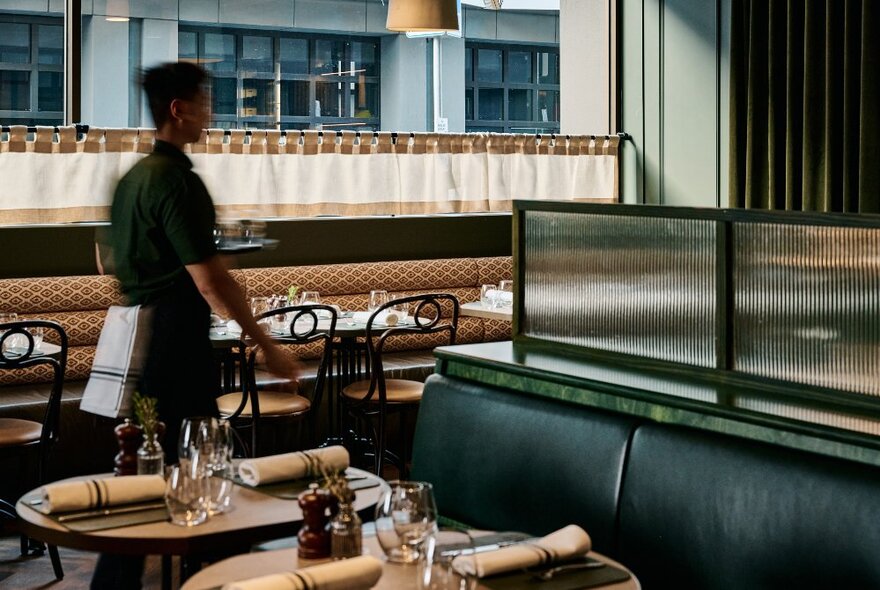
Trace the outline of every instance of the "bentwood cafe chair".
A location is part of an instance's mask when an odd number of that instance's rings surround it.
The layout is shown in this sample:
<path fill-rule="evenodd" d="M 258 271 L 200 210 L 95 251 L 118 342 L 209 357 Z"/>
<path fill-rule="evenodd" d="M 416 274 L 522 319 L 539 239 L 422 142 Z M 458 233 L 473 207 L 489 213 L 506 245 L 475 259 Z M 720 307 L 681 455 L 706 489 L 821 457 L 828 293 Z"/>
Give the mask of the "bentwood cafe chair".
<path fill-rule="evenodd" d="M 393 346 L 392 341 L 403 338 L 417 338 L 425 341 L 424 346 L 455 345 L 459 313 L 459 303 L 456 296 L 440 293 L 410 296 L 392 300 L 375 310 L 369 318 L 366 327 L 366 338 L 370 379 L 357 381 L 342 389 L 342 402 L 348 413 L 364 426 L 373 443 L 375 473 L 381 476 L 384 462 L 387 458 L 395 466 L 404 480 L 408 475 L 409 444 L 408 427 L 410 415 L 417 413 L 425 383 L 419 381 L 386 378 L 382 358 L 385 351 Z M 390 414 L 399 414 L 400 456 L 388 451 L 387 422 Z M 401 317 L 401 310 L 413 314 L 402 322 L 390 327 L 385 321 L 390 311 Z"/>
<path fill-rule="evenodd" d="M 332 342 L 335 335 L 337 316 L 336 309 L 326 305 L 308 304 L 306 305 L 285 307 L 263 313 L 256 317 L 260 325 L 268 329 L 276 342 L 286 348 L 295 348 L 314 353 L 314 347 L 318 349 L 319 366 L 317 372 L 313 391 L 310 397 L 277 388 L 258 389 L 256 375 L 259 353 L 259 346 L 252 347 L 247 359 L 242 385 L 242 391 L 227 394 L 216 399 L 221 416 L 230 420 L 234 427 L 250 429 L 251 439 L 248 455 L 255 457 L 259 456 L 259 433 L 261 422 L 268 420 L 279 422 L 307 419 L 309 443 L 314 444 L 316 429 L 317 410 L 320 406 L 324 388 L 325 377 L 330 363 Z"/>
<path fill-rule="evenodd" d="M 45 482 L 50 451 L 59 438 L 60 408 L 68 351 L 68 340 L 64 329 L 57 322 L 38 320 L 27 320 L 0 324 L 0 371 L 50 371 L 52 384 L 42 422 L 34 420 L 13 418 L 0 418 L 0 455 L 19 459 L 22 472 L 21 482 L 29 481 L 25 473 L 32 464 L 32 458 L 36 455 L 37 486 Z M 49 545 L 48 550 L 55 575 L 58 580 L 63 579 L 63 571 L 56 545 Z M 2 499 L 0 506 L 0 514 L 14 529 L 16 516 L 14 506 Z M 21 551 L 24 556 L 30 551 L 41 553 L 44 549 L 43 544 L 21 536 Z M 31 333 L 41 329 L 46 343 L 39 350 Z"/>

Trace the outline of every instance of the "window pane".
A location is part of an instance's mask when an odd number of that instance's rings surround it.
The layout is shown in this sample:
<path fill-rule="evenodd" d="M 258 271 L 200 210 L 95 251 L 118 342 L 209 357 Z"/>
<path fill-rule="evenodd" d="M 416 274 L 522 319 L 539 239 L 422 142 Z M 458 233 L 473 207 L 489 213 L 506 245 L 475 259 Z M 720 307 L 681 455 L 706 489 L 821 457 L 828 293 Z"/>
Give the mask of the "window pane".
<path fill-rule="evenodd" d="M 38 63 L 48 65 L 63 65 L 63 26 L 39 25 L 38 29 Z"/>
<path fill-rule="evenodd" d="M 0 110 L 30 110 L 30 72 L 16 71 L 4 71 L 0 70 Z"/>
<path fill-rule="evenodd" d="M 240 71 L 245 72 L 270 73 L 274 72 L 273 63 L 273 40 L 268 37 L 243 36 L 242 41 L 242 61 Z"/>
<path fill-rule="evenodd" d="M 281 81 L 281 116 L 309 116 L 309 81 Z"/>
<path fill-rule="evenodd" d="M 559 84 L 559 56 L 554 53 L 537 53 L 538 63 L 538 82 L 542 84 Z"/>
<path fill-rule="evenodd" d="M 249 79 L 243 80 L 242 97 L 242 116 L 246 117 L 251 116 L 265 116 L 274 114 L 274 80 Z"/>
<path fill-rule="evenodd" d="M 27 24 L 15 23 L 0 23 L 0 62 L 13 63 L 30 63 L 30 26 Z"/>
<path fill-rule="evenodd" d="M 502 54 L 501 50 L 485 49 L 478 49 L 478 58 L 477 80 L 481 82 L 502 82 Z"/>
<path fill-rule="evenodd" d="M 472 48 L 466 48 L 465 55 L 465 78 L 466 82 L 473 81 L 473 58 L 474 52 Z"/>
<path fill-rule="evenodd" d="M 315 52 L 312 71 L 316 74 L 338 72 L 347 68 L 343 63 L 345 59 L 344 55 L 345 49 L 345 43 L 342 41 L 320 39 L 315 42 Z"/>
<path fill-rule="evenodd" d="M 178 53 L 179 61 L 194 63 L 199 63 L 198 57 L 197 34 L 193 32 L 178 32 Z"/>
<path fill-rule="evenodd" d="M 282 38 L 280 41 L 280 50 L 281 74 L 308 74 L 308 41 L 304 39 L 298 39 Z"/>
<path fill-rule="evenodd" d="M 538 92 L 539 121 L 548 121 L 559 122 L 559 91 L 542 91 Z"/>
<path fill-rule="evenodd" d="M 379 115 L 379 93 L 378 84 L 374 83 L 361 82 L 350 84 L 351 96 L 349 102 L 353 108 L 349 110 L 348 116 L 360 118 L 377 118 Z"/>
<path fill-rule="evenodd" d="M 212 80 L 212 110 L 214 114 L 221 115 L 236 115 L 236 78 L 230 78 L 214 77 Z"/>
<path fill-rule="evenodd" d="M 378 75 L 377 45 L 369 42 L 351 42 L 350 45 L 351 54 L 349 68 L 355 70 L 358 75 L 374 76 Z M 363 72 L 358 70 L 364 70 Z"/>
<path fill-rule="evenodd" d="M 340 117 L 344 116 L 344 101 L 342 89 L 342 84 L 335 82 L 319 82 L 316 83 L 316 94 L 315 117 Z"/>
<path fill-rule="evenodd" d="M 525 51 L 510 51 L 508 54 L 508 82 L 517 83 L 532 83 L 532 56 L 531 52 Z"/>
<path fill-rule="evenodd" d="M 39 72 L 38 85 L 38 111 L 63 111 L 63 72 Z"/>
<path fill-rule="evenodd" d="M 472 120 L 474 117 L 474 90 L 470 88 L 466 89 L 465 98 L 465 116 L 466 120 Z"/>
<path fill-rule="evenodd" d="M 214 72 L 236 72 L 235 49 L 235 39 L 233 35 L 228 34 L 205 33 L 200 35 L 201 39 L 200 58 L 201 62 L 207 70 Z"/>
<path fill-rule="evenodd" d="M 502 108 L 503 98 L 503 89 L 479 89 L 479 118 L 482 120 L 503 120 Z"/>
<path fill-rule="evenodd" d="M 532 90 L 516 90 L 512 89 L 508 91 L 509 102 L 508 109 L 508 119 L 513 120 L 532 120 Z"/>

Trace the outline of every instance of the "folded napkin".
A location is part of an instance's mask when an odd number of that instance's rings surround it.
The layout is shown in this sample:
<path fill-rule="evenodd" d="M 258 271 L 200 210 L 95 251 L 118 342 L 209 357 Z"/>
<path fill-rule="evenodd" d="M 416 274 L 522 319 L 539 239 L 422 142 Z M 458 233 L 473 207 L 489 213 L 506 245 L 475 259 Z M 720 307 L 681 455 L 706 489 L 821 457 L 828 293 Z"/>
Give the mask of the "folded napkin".
<path fill-rule="evenodd" d="M 504 303 L 513 303 L 513 292 L 509 291 L 495 290 L 490 290 L 486 292 L 486 296 L 491 299 L 494 299 L 499 302 Z"/>
<path fill-rule="evenodd" d="M 344 560 L 331 562 L 296 570 L 289 573 L 274 574 L 242 581 L 229 583 L 223 586 L 221 590 L 358 590 L 372 588 L 382 576 L 382 563 L 373 556 L 360 556 Z"/>
<path fill-rule="evenodd" d="M 567 559 L 588 553 L 591 548 L 591 538 L 580 526 L 570 525 L 535 541 L 513 545 L 492 551 L 457 557 L 453 560 L 453 568 L 461 572 L 479 577 L 484 577 Z"/>
<path fill-rule="evenodd" d="M 247 460 L 240 463 L 239 468 L 239 476 L 244 483 L 251 486 L 256 486 L 280 481 L 298 479 L 306 477 L 314 477 L 320 475 L 318 460 L 330 469 L 343 470 L 349 466 L 349 453 L 343 446 L 332 446 L 318 449 L 270 456 Z"/>
<path fill-rule="evenodd" d="M 131 416 L 131 400 L 138 381 L 148 347 L 150 334 L 151 308 L 139 306 L 111 306 L 107 311 L 95 353 L 90 375 L 80 403 L 81 410 L 108 417 Z"/>
<path fill-rule="evenodd" d="M 42 487 L 42 503 L 40 510 L 45 513 L 61 512 L 104 508 L 117 505 L 155 500 L 164 497 L 166 484 L 161 475 L 139 475 L 135 476 L 109 477 L 96 479 L 50 484 Z"/>
<path fill-rule="evenodd" d="M 390 310 L 379 314 L 378 314 L 374 323 L 374 324 L 392 327 L 405 321 L 408 316 L 396 311 Z M 366 324 L 374 312 L 355 312 L 352 319 L 356 322 Z"/>

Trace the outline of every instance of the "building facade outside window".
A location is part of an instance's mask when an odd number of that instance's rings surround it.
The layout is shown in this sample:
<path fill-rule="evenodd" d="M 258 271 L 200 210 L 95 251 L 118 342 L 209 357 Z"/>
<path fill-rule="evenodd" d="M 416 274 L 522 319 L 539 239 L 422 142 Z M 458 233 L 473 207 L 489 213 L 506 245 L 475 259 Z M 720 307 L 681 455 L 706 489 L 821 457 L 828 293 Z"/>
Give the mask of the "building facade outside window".
<path fill-rule="evenodd" d="M 378 130 L 380 123 L 379 39 L 367 37 L 323 36 L 269 32 L 246 32 L 230 29 L 201 29 L 181 26 L 178 33 L 179 59 L 203 65 L 212 75 L 213 127 L 222 128 L 333 129 Z"/>
<path fill-rule="evenodd" d="M 63 123 L 63 98 L 64 78 L 63 47 L 63 19 L 47 17 L 28 17 L 0 14 L 0 122 L 5 125 L 59 125 Z"/>
<path fill-rule="evenodd" d="M 467 42 L 465 52 L 465 110 L 466 128 L 467 132 L 478 131 L 521 133 L 558 133 L 560 117 L 559 48 L 543 46 L 507 45 Z"/>

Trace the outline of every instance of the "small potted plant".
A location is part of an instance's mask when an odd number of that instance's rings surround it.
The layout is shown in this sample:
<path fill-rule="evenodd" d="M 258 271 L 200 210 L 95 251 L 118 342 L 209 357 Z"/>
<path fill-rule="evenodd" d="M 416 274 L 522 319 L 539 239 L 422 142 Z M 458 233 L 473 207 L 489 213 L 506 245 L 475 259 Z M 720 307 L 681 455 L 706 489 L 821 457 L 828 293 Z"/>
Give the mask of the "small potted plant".
<path fill-rule="evenodd" d="M 343 559 L 362 555 L 362 520 L 354 509 L 355 493 L 350 487 L 344 471 L 329 468 L 319 461 L 319 468 L 324 480 L 323 485 L 338 501 L 338 509 L 331 519 L 329 525 L 331 536 L 331 558 L 336 559 Z"/>
<path fill-rule="evenodd" d="M 143 432 L 143 442 L 137 453 L 137 475 L 152 474 L 164 475 L 164 452 L 159 442 L 159 438 L 164 426 L 158 419 L 157 404 L 157 399 L 149 396 L 143 396 L 139 393 L 135 393 L 132 399 L 135 417 Z"/>

